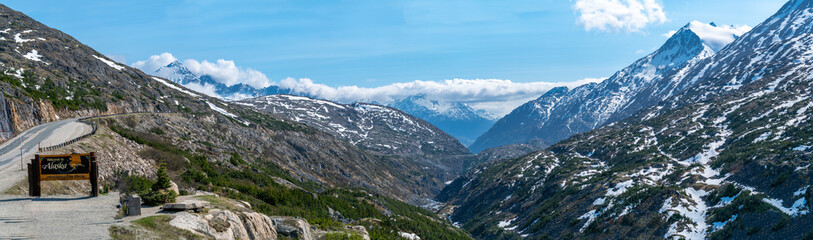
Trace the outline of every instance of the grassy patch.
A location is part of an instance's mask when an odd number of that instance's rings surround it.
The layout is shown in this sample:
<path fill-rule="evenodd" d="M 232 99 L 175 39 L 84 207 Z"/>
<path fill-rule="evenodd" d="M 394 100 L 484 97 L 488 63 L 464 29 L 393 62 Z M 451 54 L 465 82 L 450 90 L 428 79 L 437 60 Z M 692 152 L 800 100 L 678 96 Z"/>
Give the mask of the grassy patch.
<path fill-rule="evenodd" d="M 143 239 L 207 239 L 205 236 L 198 235 L 186 230 L 177 228 L 169 224 L 172 218 L 171 216 L 163 215 L 152 216 L 139 219 L 132 222 L 132 226 L 127 227 L 114 225 L 109 228 L 111 238 L 118 240 Z"/>
<path fill-rule="evenodd" d="M 194 196 L 194 198 L 200 200 L 205 201 L 210 203 L 213 209 L 214 208 L 223 209 L 237 212 L 241 211 L 245 211 L 246 209 L 240 206 L 236 205 L 232 202 L 226 199 L 213 195 L 204 195 L 200 196 Z"/>
<path fill-rule="evenodd" d="M 363 237 L 357 234 L 353 233 L 329 233 L 324 235 L 321 239 L 328 240 L 363 240 Z"/>

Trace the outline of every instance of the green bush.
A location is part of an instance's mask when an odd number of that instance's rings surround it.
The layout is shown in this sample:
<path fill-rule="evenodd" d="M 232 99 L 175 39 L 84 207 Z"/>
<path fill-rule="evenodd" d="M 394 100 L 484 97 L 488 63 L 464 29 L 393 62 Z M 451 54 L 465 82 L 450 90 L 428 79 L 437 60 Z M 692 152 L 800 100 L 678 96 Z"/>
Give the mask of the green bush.
<path fill-rule="evenodd" d="M 165 133 L 161 128 L 157 127 L 154 127 L 150 129 L 150 133 L 151 132 L 158 135 L 164 135 Z"/>
<path fill-rule="evenodd" d="M 772 231 L 777 231 L 782 229 L 790 223 L 790 217 L 786 215 L 783 215 L 780 219 L 780 220 L 775 223 L 771 228 Z"/>
<path fill-rule="evenodd" d="M 167 203 L 175 202 L 177 195 L 172 191 L 161 190 L 159 191 L 150 191 L 145 194 L 141 195 L 141 197 L 145 205 L 155 206 Z"/>
<path fill-rule="evenodd" d="M 120 189 L 122 192 L 134 194 L 138 194 L 142 198 L 144 205 L 158 205 L 160 204 L 174 202 L 177 196 L 175 192 L 167 190 L 171 185 L 165 166 L 162 165 L 157 172 L 157 179 L 154 180 L 139 176 L 127 175 L 120 177 L 116 187 Z"/>
<path fill-rule="evenodd" d="M 322 239 L 327 240 L 361 240 L 364 238 L 363 237 L 357 234 L 351 233 L 329 233 L 325 235 Z"/>
<path fill-rule="evenodd" d="M 232 153 L 230 157 L 229 161 L 233 166 L 237 166 L 242 165 L 247 163 L 236 153 Z"/>
<path fill-rule="evenodd" d="M 128 193 L 134 193 L 139 194 L 144 193 L 150 191 L 154 183 L 151 179 L 145 178 L 140 176 L 128 175 L 123 178 L 123 180 L 120 180 L 116 187 L 123 192 Z"/>
<path fill-rule="evenodd" d="M 804 235 L 803 235 L 802 239 L 805 240 L 813 240 L 813 229 L 812 229 L 809 231 Z"/>
<path fill-rule="evenodd" d="M 330 219 L 320 218 L 314 218 L 312 219 L 308 219 L 309 224 L 313 225 L 311 226 L 316 226 L 321 229 L 333 229 L 342 227 L 344 225 L 341 223 Z"/>
<path fill-rule="evenodd" d="M 159 205 L 161 204 L 175 202 L 177 195 L 175 192 L 168 190 L 171 186 L 169 176 L 163 163 L 159 168 L 156 174 L 157 178 L 155 182 L 151 187 L 151 191 L 142 194 L 141 196 L 144 201 L 145 205 Z"/>

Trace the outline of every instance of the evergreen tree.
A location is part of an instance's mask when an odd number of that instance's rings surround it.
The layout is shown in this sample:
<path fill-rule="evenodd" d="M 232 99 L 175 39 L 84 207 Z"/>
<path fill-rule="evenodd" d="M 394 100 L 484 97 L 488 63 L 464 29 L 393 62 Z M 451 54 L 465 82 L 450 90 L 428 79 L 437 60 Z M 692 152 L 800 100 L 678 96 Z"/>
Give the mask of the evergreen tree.
<path fill-rule="evenodd" d="M 163 189 L 167 189 L 171 187 L 170 179 L 166 170 L 165 164 L 161 164 L 156 174 L 157 176 L 156 182 L 153 186 L 153 190 L 155 191 Z"/>

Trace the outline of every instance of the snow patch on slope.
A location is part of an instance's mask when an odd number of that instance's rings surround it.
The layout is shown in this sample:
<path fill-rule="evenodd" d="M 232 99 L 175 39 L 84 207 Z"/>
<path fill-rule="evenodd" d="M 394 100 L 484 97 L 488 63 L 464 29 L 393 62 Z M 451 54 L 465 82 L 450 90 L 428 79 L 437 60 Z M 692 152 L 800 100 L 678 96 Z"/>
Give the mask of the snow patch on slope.
<path fill-rule="evenodd" d="M 27 42 L 36 41 L 33 39 L 25 39 L 21 37 L 22 34 L 20 33 L 18 33 L 14 35 L 15 42 L 18 43 L 23 43 Z"/>
<path fill-rule="evenodd" d="M 213 104 L 210 102 L 206 101 L 206 102 L 211 109 L 223 115 L 234 119 L 239 121 L 243 124 L 247 126 L 249 125 L 249 122 L 240 120 L 237 115 L 231 113 L 222 108 L 218 107 L 217 105 Z"/>
<path fill-rule="evenodd" d="M 688 195 L 689 199 L 678 198 L 677 206 L 672 206 L 673 202 L 672 198 L 667 199 L 659 212 L 662 213 L 669 212 L 669 216 L 676 213 L 686 217 L 692 224 L 686 224 L 682 230 L 678 230 L 678 223 L 671 224 L 664 238 L 670 238 L 674 236 L 682 236 L 686 239 L 695 240 L 700 240 L 705 239 L 706 233 L 708 226 L 705 219 L 709 207 L 707 206 L 702 198 L 708 194 L 708 192 L 701 190 L 696 190 L 692 187 L 688 187 L 683 191 Z"/>
<path fill-rule="evenodd" d="M 32 49 L 31 52 L 27 53 L 24 55 L 22 56 L 25 57 L 27 59 L 38 62 L 44 62 L 40 59 L 42 58 L 42 54 L 41 56 L 36 49 Z"/>
<path fill-rule="evenodd" d="M 194 97 L 198 97 L 200 96 L 196 94 L 186 90 L 174 85 L 167 82 L 160 78 L 156 77 L 151 77 L 155 80 L 171 88 L 182 92 Z"/>
<path fill-rule="evenodd" d="M 103 62 L 109 66 L 115 69 L 120 71 L 124 69 L 126 67 L 121 66 L 110 60 L 105 59 L 105 58 L 94 55 L 92 56 Z"/>
<path fill-rule="evenodd" d="M 791 216 L 791 217 L 795 217 L 809 213 L 809 210 L 806 203 L 806 199 L 803 197 L 796 200 L 790 208 L 788 208 L 783 206 L 783 201 L 779 199 L 768 198 L 764 198 L 763 201 L 775 207 L 784 213 Z"/>

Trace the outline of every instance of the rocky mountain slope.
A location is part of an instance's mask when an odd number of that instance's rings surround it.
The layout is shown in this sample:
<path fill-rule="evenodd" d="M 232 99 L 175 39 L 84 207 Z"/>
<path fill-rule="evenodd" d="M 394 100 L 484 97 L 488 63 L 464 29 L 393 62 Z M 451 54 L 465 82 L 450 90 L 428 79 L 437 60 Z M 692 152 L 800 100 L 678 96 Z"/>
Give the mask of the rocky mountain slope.
<path fill-rule="evenodd" d="M 300 122 L 350 142 L 361 148 L 381 156 L 393 156 L 410 159 L 418 165 L 425 165 L 426 171 L 449 177 L 456 175 L 461 171 L 465 160 L 463 156 L 470 155 L 469 151 L 455 139 L 436 127 L 425 121 L 393 108 L 366 103 L 340 104 L 328 101 L 289 95 L 271 95 L 262 97 L 238 101 L 233 103 L 251 107 L 295 122 Z"/>
<path fill-rule="evenodd" d="M 496 120 L 497 116 L 482 110 L 475 110 L 464 103 L 434 100 L 430 99 L 424 94 L 420 94 L 398 100 L 388 105 L 389 106 L 403 111 L 413 116 L 423 119 L 439 128 L 458 139 L 462 144 L 467 145 L 471 144 L 475 139 L 490 128 Z"/>
<path fill-rule="evenodd" d="M 465 145 L 470 144 L 496 121 L 496 116 L 482 110 L 478 111 L 463 103 L 440 101 L 427 99 L 426 95 L 421 94 L 398 100 L 387 105 L 403 111 L 411 115 L 427 121 L 453 136 Z M 299 93 L 276 86 L 271 86 L 259 89 L 243 84 L 237 84 L 229 86 L 216 81 L 209 75 L 199 76 L 193 73 L 179 61 L 175 61 L 156 70 L 150 74 L 168 79 L 176 83 L 193 88 L 205 86 L 211 88 L 216 96 L 228 100 L 239 100 L 277 94 L 288 94 L 300 96 L 307 96 L 307 94 Z"/>
<path fill-rule="evenodd" d="M 100 152 L 104 166 L 105 185 L 112 186 L 133 177 L 150 174 L 156 164 L 167 164 L 172 180 L 185 189 L 203 189 L 233 198 L 249 201 L 260 212 L 271 215 L 304 217 L 308 220 L 332 226 L 341 226 L 345 223 L 358 222 L 369 229 L 373 239 L 392 239 L 401 231 L 427 238 L 469 239 L 467 235 L 434 215 L 402 202 L 431 196 L 443 186 L 444 178 L 426 173 L 427 165 L 412 164 L 401 158 L 387 158 L 373 154 L 345 141 L 303 124 L 280 120 L 271 115 L 240 105 L 232 104 L 191 91 L 165 79 L 149 76 L 138 70 L 114 62 L 62 32 L 48 27 L 14 10 L 0 5 L 0 89 L 3 94 L 1 127 L 8 127 L 8 137 L 32 126 L 61 118 L 126 113 L 94 119 L 101 129 L 97 134 L 60 151 L 68 151 L 72 148 Z M 286 181 L 300 187 L 291 189 L 282 186 Z"/>
<path fill-rule="evenodd" d="M 686 86 L 672 83 L 673 75 L 684 74 L 690 66 L 710 57 L 744 32 L 744 28 L 737 29 L 731 26 L 720 26 L 693 21 L 673 34 L 661 48 L 623 69 L 602 82 L 584 85 L 574 89 L 556 88 L 538 98 L 519 107 L 498 121 L 494 126 L 481 136 L 469 148 L 475 153 L 487 148 L 510 144 L 534 142 L 545 145 L 553 144 L 574 134 L 584 132 L 605 124 L 625 118 L 648 106 L 655 104 L 669 97 L 676 91 Z"/>
<path fill-rule="evenodd" d="M 149 76 L 136 69 L 113 62 L 67 35 L 43 25 L 19 12 L 3 7 L 0 17 L 4 18 L 0 42 L 0 67 L 6 74 L 0 74 L 0 88 L 4 94 L 4 104 L 0 104 L 7 118 L 0 120 L 10 126 L 10 135 L 22 129 L 41 123 L 61 118 L 135 112 L 180 113 L 172 122 L 159 115 L 144 115 L 140 121 L 187 126 L 195 131 L 183 133 L 186 139 L 205 139 L 209 143 L 222 141 L 227 135 L 232 142 L 252 141 L 268 143 L 270 138 L 281 142 L 276 149 L 252 148 L 231 148 L 221 145 L 223 151 L 237 152 L 252 155 L 262 152 L 275 158 L 249 158 L 250 161 L 273 161 L 293 172 L 295 176 L 332 186 L 366 187 L 397 198 L 408 200 L 438 192 L 449 177 L 428 176 L 420 173 L 419 168 L 428 166 L 421 165 L 399 166 L 405 159 L 384 159 L 302 124 L 276 120 L 273 116 L 257 112 L 241 105 L 230 105 L 220 100 L 187 90 L 165 79 Z M 313 166 L 333 166 L 334 171 L 317 171 Z M 452 152 L 468 153 L 459 143 Z M 157 136 L 167 141 L 182 141 L 169 136 Z M 426 150 L 441 152 L 448 150 L 433 147 Z M 209 122 L 218 122 L 220 126 L 199 122 L 204 119 Z M 308 150 L 308 154 L 298 153 L 318 146 L 319 150 Z M 414 167 L 416 172 L 398 173 Z M 212 141 L 207 134 L 221 136 Z M 376 167 L 378 171 L 371 171 L 365 167 Z M 396 132 L 387 137 L 397 139 Z M 445 140 L 455 142 L 453 138 L 446 136 Z M 24 53 L 36 53 L 36 58 Z"/>
<path fill-rule="evenodd" d="M 99 126 L 137 144 L 141 150 L 123 149 L 124 154 L 134 154 L 145 159 L 166 165 L 171 178 L 178 182 L 179 187 L 188 191 L 203 190 L 231 198 L 249 202 L 255 211 L 271 216 L 288 216 L 304 218 L 296 221 L 311 223 L 324 230 L 351 225 L 363 225 L 371 234 L 371 239 L 391 239 L 401 231 L 416 234 L 423 238 L 470 239 L 462 230 L 456 229 L 434 214 L 389 196 L 405 198 L 424 195 L 428 186 L 437 188 L 420 167 L 403 164 L 395 171 L 388 170 L 399 160 L 381 159 L 372 154 L 367 153 L 344 141 L 307 126 L 268 120 L 261 124 L 267 128 L 244 128 L 240 123 L 219 115 L 193 117 L 172 113 L 150 113 L 111 116 L 95 119 Z M 244 116 L 242 110 L 259 114 L 248 108 L 230 108 L 222 106 L 237 115 Z M 90 139 L 107 139 L 107 136 L 95 136 Z M 83 148 L 105 149 L 97 146 L 87 146 Z"/>
<path fill-rule="evenodd" d="M 813 30 L 813 0 L 792 0 L 773 16 L 713 56 L 686 68 L 672 81 L 675 91 L 661 104 L 647 108 L 631 117 L 567 139 L 545 150 L 515 159 L 493 163 L 473 170 L 449 185 L 438 199 L 449 203 L 450 218 L 481 239 L 506 239 L 589 238 L 612 239 L 644 238 L 727 239 L 760 239 L 777 238 L 800 239 L 813 237 L 813 215 L 809 214 L 813 199 L 810 164 L 813 157 L 813 108 L 812 50 Z"/>
<path fill-rule="evenodd" d="M 36 125 L 64 118 L 128 112 L 158 112 L 199 111 L 208 109 L 205 103 L 197 102 L 197 98 L 177 91 L 164 85 L 138 70 L 117 63 L 66 34 L 46 26 L 22 14 L 4 6 L 0 6 L 0 74 L 0 90 L 4 94 L 0 101 L 0 125 L 2 132 L 0 140 L 5 140 L 10 136 Z"/>

